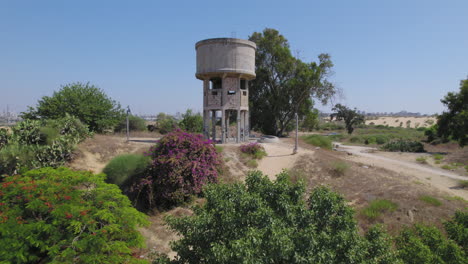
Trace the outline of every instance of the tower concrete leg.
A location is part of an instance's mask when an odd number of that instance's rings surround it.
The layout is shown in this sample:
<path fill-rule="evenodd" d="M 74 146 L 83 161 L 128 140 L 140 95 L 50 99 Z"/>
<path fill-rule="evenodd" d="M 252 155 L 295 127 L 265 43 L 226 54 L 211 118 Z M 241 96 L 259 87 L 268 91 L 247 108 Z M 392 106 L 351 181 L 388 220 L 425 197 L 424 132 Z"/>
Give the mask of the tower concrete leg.
<path fill-rule="evenodd" d="M 216 110 L 212 110 L 214 111 L 211 111 L 212 117 L 210 118 L 212 118 L 211 122 L 212 134 L 212 140 L 215 141 L 216 141 Z"/>
<path fill-rule="evenodd" d="M 225 124 L 226 128 L 226 132 L 225 130 L 226 136 L 226 142 L 228 142 L 230 137 L 230 110 L 226 110 L 226 121 L 225 119 L 226 125 Z"/>
<path fill-rule="evenodd" d="M 236 143 L 240 143 L 241 139 L 241 111 L 239 110 L 237 110 L 237 132 Z"/>
<path fill-rule="evenodd" d="M 225 110 L 220 111 L 222 112 L 221 117 L 221 129 L 222 133 L 221 138 L 221 142 L 224 143 L 226 142 L 226 138 L 225 125 Z"/>
<path fill-rule="evenodd" d="M 204 112 L 203 110 L 203 133 L 204 139 L 209 139 L 209 111 L 205 110 Z"/>
<path fill-rule="evenodd" d="M 249 140 L 250 136 L 250 126 L 249 111 L 245 111 L 245 122 L 244 133 L 246 136 L 247 140 Z"/>

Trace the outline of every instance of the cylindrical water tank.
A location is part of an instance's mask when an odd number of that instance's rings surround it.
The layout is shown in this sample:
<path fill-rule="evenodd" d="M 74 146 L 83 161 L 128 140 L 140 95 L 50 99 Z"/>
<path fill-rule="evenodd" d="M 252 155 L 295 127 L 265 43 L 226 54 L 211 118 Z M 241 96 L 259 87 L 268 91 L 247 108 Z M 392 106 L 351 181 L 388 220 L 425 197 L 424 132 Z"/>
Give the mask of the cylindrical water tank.
<path fill-rule="evenodd" d="M 224 74 L 225 73 L 233 73 L 242 74 L 243 78 L 248 79 L 255 79 L 255 55 L 256 45 L 254 42 L 246 40 L 233 38 L 215 38 L 213 39 L 208 39 L 197 42 L 195 46 L 197 55 L 197 66 L 196 77 L 199 79 L 203 79 Z"/>

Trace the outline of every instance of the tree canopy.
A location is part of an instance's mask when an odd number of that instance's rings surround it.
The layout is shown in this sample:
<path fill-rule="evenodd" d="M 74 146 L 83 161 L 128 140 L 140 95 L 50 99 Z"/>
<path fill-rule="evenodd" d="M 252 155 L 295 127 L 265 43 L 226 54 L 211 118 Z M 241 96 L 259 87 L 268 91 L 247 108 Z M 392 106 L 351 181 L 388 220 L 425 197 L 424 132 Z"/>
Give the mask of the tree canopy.
<path fill-rule="evenodd" d="M 359 124 L 364 123 L 364 116 L 360 114 L 357 113 L 357 109 L 355 108 L 354 110 L 340 104 L 336 104 L 332 110 L 336 112 L 331 115 L 331 120 L 335 119 L 340 120 L 338 121 L 343 120 L 345 123 L 348 134 L 352 134 L 354 130 L 354 126 Z"/>
<path fill-rule="evenodd" d="M 261 33 L 255 32 L 248 38 L 257 44 L 256 59 L 256 79 L 251 82 L 250 87 L 251 120 L 252 128 L 258 129 L 267 134 L 280 135 L 292 128 L 291 124 L 297 111 L 300 118 L 310 112 L 313 104 L 312 97 L 325 103 L 337 92 L 335 86 L 326 79 L 330 76 L 333 65 L 328 54 L 320 54 L 317 62 L 304 62 L 292 55 L 287 39 L 276 30 L 268 28 Z"/>
<path fill-rule="evenodd" d="M 437 127 L 437 132 L 438 136 L 447 139 L 451 138 L 452 139 L 457 140 L 460 146 L 464 146 L 468 144 L 468 79 L 460 81 L 460 92 L 458 93 L 449 92 L 441 101 L 447 108 L 447 111 L 443 112 L 438 118 Z"/>
<path fill-rule="evenodd" d="M 35 108 L 31 107 L 25 112 L 21 114 L 23 119 L 56 119 L 65 117 L 67 113 L 78 118 L 80 121 L 89 126 L 90 130 L 96 132 L 102 132 L 115 126 L 123 118 L 123 111 L 119 103 L 113 100 L 104 93 L 104 91 L 97 87 L 88 83 L 83 83 L 77 82 L 62 86 L 60 90 L 54 92 L 52 96 L 45 96 L 41 98 Z"/>

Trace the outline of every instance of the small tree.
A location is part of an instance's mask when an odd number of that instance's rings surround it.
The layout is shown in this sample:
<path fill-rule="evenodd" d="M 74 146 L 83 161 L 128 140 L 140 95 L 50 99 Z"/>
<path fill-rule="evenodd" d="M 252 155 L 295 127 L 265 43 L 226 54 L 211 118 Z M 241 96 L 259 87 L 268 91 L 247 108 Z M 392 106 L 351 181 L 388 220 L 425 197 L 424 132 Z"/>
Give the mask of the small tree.
<path fill-rule="evenodd" d="M 222 184 L 210 185 L 205 191 L 206 203 L 195 211 L 193 216 L 168 219 L 170 226 L 181 235 L 181 239 L 173 244 L 173 248 L 178 254 L 175 260 L 160 259 L 158 263 L 358 263 L 400 263 L 391 248 L 389 239 L 378 229 L 372 229 L 367 238 L 359 235 L 353 215 L 353 210 L 347 205 L 342 197 L 321 186 L 313 192 L 307 202 L 304 199 L 304 186 L 300 184 L 292 184 L 287 173 L 278 174 L 276 181 L 272 182 L 259 171 L 248 174 L 245 184 Z"/>
<path fill-rule="evenodd" d="M 156 125 L 158 129 L 161 134 L 166 134 L 173 131 L 177 128 L 177 122 L 173 116 L 165 114 L 166 113 L 159 113 L 157 116 L 156 121 Z"/>
<path fill-rule="evenodd" d="M 202 133 L 203 129 L 203 118 L 200 113 L 198 113 L 194 114 L 191 109 L 187 109 L 185 113 L 183 114 L 182 115 L 182 119 L 179 123 L 180 128 L 188 132 L 193 133 Z"/>
<path fill-rule="evenodd" d="M 146 120 L 140 117 L 132 115 L 130 115 L 129 118 L 129 130 L 132 131 L 143 131 L 147 129 Z M 117 125 L 114 130 L 116 132 L 121 132 L 126 131 L 127 127 L 126 117 L 123 117 L 123 118 Z"/>
<path fill-rule="evenodd" d="M 354 130 L 354 126 L 357 125 L 364 123 L 365 120 L 363 115 L 357 113 L 357 109 L 356 108 L 353 110 L 343 105 L 339 104 L 337 104 L 332 110 L 336 112 L 337 113 L 333 113 L 330 117 L 332 121 L 334 118 L 339 121 L 344 120 L 348 134 L 352 134 Z"/>
<path fill-rule="evenodd" d="M 461 81 L 460 86 L 460 93 L 455 93 L 449 92 L 441 101 L 449 110 L 444 112 L 438 117 L 437 125 L 438 125 L 437 133 L 439 137 L 446 139 L 451 138 L 458 141 L 459 145 L 463 147 L 468 144 L 468 79 Z"/>
<path fill-rule="evenodd" d="M 29 107 L 28 111 L 21 114 L 23 119 L 58 119 L 66 116 L 67 113 L 78 118 L 82 122 L 87 125 L 91 131 L 102 132 L 113 127 L 122 119 L 123 111 L 118 103 L 106 95 L 102 89 L 88 83 L 82 83 L 78 82 L 62 86 L 60 90 L 53 93 L 52 97 L 46 96 L 42 97 L 35 108 Z"/>
<path fill-rule="evenodd" d="M 313 110 L 306 114 L 302 123 L 301 126 L 302 129 L 307 131 L 311 131 L 314 129 L 318 128 L 319 122 L 319 113 L 317 109 L 313 109 Z"/>

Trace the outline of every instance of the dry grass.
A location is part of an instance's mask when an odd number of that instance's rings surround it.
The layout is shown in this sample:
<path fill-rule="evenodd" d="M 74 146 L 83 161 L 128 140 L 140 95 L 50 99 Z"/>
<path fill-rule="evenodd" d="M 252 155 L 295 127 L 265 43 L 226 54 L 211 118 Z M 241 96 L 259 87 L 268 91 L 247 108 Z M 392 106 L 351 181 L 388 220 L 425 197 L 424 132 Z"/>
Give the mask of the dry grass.
<path fill-rule="evenodd" d="M 453 198 L 444 202 L 442 206 L 430 206 L 418 198 L 423 195 L 429 195 L 439 200 L 444 199 L 448 195 L 427 184 L 423 184 L 411 177 L 373 166 L 364 168 L 358 164 L 348 160 L 346 161 L 350 166 L 346 173 L 346 177 L 336 177 L 331 169 L 333 162 L 342 161 L 348 157 L 345 153 L 322 150 L 316 150 L 316 154 L 312 157 L 304 157 L 299 159 L 291 170 L 293 180 L 304 180 L 308 192 L 318 185 L 327 185 L 342 195 L 358 212 L 376 200 L 388 200 L 399 205 L 398 209 L 382 217 L 371 219 L 361 214 L 356 214 L 359 226 L 364 231 L 376 223 L 384 224 L 393 235 L 406 225 L 410 225 L 416 222 L 422 222 L 442 227 L 442 221 L 451 217 L 455 211 L 466 207 L 466 202 L 462 200 Z M 307 148 L 308 144 L 301 143 L 301 147 Z M 412 211 L 410 218 L 408 211 Z"/>

